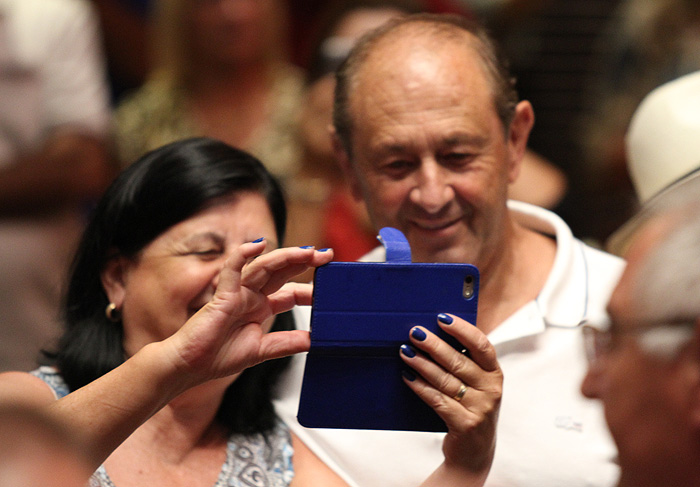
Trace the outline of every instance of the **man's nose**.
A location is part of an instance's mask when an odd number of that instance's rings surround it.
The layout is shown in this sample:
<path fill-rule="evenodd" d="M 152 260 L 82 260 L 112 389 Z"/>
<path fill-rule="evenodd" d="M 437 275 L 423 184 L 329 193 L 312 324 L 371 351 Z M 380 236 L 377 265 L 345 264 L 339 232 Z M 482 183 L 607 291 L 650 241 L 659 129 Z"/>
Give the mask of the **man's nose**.
<path fill-rule="evenodd" d="M 410 194 L 411 201 L 422 208 L 429 213 L 437 213 L 449 203 L 455 196 L 454 190 L 450 183 L 448 171 L 440 166 L 434 161 L 426 161 L 421 164 L 421 168 L 416 175 L 416 183 Z"/>
<path fill-rule="evenodd" d="M 599 392 L 602 372 L 600 364 L 590 364 L 581 384 L 581 391 L 584 396 L 590 399 L 599 399 L 600 395 Z"/>

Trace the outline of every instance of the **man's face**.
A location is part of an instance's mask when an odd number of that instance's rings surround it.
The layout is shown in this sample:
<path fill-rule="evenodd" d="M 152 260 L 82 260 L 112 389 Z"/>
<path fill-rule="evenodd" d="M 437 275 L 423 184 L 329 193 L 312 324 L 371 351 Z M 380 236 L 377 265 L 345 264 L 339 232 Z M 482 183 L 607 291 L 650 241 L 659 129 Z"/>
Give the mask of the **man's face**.
<path fill-rule="evenodd" d="M 392 226 L 402 231 L 410 241 L 414 262 L 468 262 L 481 265 L 497 250 L 504 231 L 508 183 L 517 176 L 517 164 L 512 146 L 495 111 L 492 94 L 476 54 L 465 54 L 465 48 L 449 42 L 438 45 L 410 36 L 384 45 L 373 53 L 358 73 L 356 89 L 350 94 L 350 113 L 354 123 L 352 139 L 353 159 L 348 172 L 355 195 L 364 199 L 375 227 Z"/>
<path fill-rule="evenodd" d="M 608 309 L 611 320 L 611 341 L 603 355 L 590 367 L 581 389 L 585 397 L 601 399 L 609 428 L 618 448 L 619 460 L 624 476 L 638 478 L 650 477 L 661 472 L 667 476 L 669 467 L 681 458 L 692 430 L 690 423 L 690 377 L 695 374 L 692 363 L 680 357 L 670 359 L 655 356 L 639 346 L 640 330 L 650 328 L 655 324 L 640 316 L 638 302 L 634 296 L 638 280 L 648 278 L 639 273 L 640 265 L 659 235 L 658 227 L 644 233 L 628 255 L 628 265 L 609 302 Z"/>

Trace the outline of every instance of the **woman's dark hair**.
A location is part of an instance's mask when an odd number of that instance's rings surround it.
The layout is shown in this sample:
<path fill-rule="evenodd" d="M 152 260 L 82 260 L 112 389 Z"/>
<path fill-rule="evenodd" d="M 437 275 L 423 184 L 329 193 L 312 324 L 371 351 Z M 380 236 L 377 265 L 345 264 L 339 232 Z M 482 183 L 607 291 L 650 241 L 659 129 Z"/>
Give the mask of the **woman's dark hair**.
<path fill-rule="evenodd" d="M 256 158 L 216 140 L 207 138 L 192 138 L 171 143 L 146 154 L 122 172 L 99 201 L 85 230 L 72 264 L 62 310 L 66 329 L 59 342 L 56 350 L 44 353 L 58 369 L 72 391 L 98 378 L 121 364 L 125 359 L 122 324 L 109 321 L 104 313 L 109 300 L 101 284 L 101 273 L 109 260 L 117 255 L 132 258 L 170 227 L 189 218 L 219 198 L 240 192 L 253 191 L 262 195 L 266 200 L 274 220 L 278 242 L 283 242 L 286 223 L 286 207 L 280 186 Z M 233 432 L 250 433 L 267 431 L 274 425 L 275 417 L 270 397 L 273 383 L 288 361 L 282 360 L 263 363 L 244 372 L 227 390 L 218 414 L 219 420 Z M 276 318 L 272 331 L 294 328 L 290 312 Z"/>

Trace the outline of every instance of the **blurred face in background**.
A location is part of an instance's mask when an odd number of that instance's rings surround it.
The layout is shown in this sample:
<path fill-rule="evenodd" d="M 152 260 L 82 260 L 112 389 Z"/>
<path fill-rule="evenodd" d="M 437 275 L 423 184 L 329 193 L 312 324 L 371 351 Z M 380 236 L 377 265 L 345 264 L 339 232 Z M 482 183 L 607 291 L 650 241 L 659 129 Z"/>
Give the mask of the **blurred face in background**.
<path fill-rule="evenodd" d="M 697 327 L 692 321 L 686 324 L 676 323 L 672 316 L 667 319 L 651 318 L 640 313 L 641 305 L 639 295 L 639 284 L 654 278 L 642 272 L 644 260 L 668 229 L 664 221 L 646 227 L 626 256 L 628 264 L 610 300 L 608 307 L 611 323 L 607 333 L 597 337 L 595 358 L 590 358 L 589 370 L 582 384 L 584 396 L 602 401 L 610 431 L 618 447 L 618 457 L 622 472 L 621 486 L 664 485 L 684 485 L 671 477 L 683 473 L 688 462 L 698 462 L 692 456 L 698 443 L 697 395 L 700 372 L 697 357 L 697 345 L 692 343 L 693 329 Z"/>
<path fill-rule="evenodd" d="M 365 33 L 377 27 L 394 17 L 405 13 L 400 10 L 393 8 L 372 8 L 363 7 L 348 11 L 344 14 L 328 37 L 322 43 L 319 49 L 321 60 L 327 73 L 316 80 L 309 87 L 307 93 L 307 103 L 304 104 L 300 120 L 300 129 L 303 140 L 315 163 L 328 164 L 330 172 L 341 172 L 334 159 L 329 129 L 332 123 L 333 99 L 335 86 L 334 69 L 342 62 L 358 39 Z"/>
<path fill-rule="evenodd" d="M 237 66 L 272 59 L 280 55 L 286 36 L 286 4 L 281 0 L 189 0 L 189 7 L 185 12 L 185 33 L 189 40 L 191 55 L 195 63 L 208 63 L 213 66 Z"/>

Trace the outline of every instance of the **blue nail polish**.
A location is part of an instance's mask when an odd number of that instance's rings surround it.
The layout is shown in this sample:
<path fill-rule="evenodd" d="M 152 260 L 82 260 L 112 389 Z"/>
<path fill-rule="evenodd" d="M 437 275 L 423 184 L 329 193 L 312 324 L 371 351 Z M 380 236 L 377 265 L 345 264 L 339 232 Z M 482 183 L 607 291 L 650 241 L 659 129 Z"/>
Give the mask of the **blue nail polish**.
<path fill-rule="evenodd" d="M 324 249 L 320 249 L 319 252 L 326 252 L 332 249 L 330 248 L 322 248 Z"/>
<path fill-rule="evenodd" d="M 402 370 L 402 376 L 407 380 L 410 382 L 411 382 L 415 381 L 416 377 L 416 376 L 412 371 L 403 369 L 405 370 Z"/>
<path fill-rule="evenodd" d="M 443 313 L 439 313 L 437 317 L 438 321 L 439 321 L 444 324 L 449 325 L 453 323 L 453 321 L 454 321 L 452 317 Z"/>
<path fill-rule="evenodd" d="M 416 353 L 414 349 L 408 345 L 403 344 L 405 345 L 401 345 L 400 349 L 402 354 L 409 358 L 411 358 L 415 357 Z"/>
<path fill-rule="evenodd" d="M 261 237 L 253 241 L 251 242 L 253 243 L 259 243 L 263 241 L 264 239 L 264 237 Z"/>
<path fill-rule="evenodd" d="M 414 328 L 411 332 L 411 336 L 415 339 L 419 341 L 421 341 L 425 340 L 427 336 L 425 332 L 422 329 L 418 328 Z"/>
<path fill-rule="evenodd" d="M 298 248 L 305 249 L 309 249 L 315 247 L 312 245 L 304 245 L 306 246 L 301 246 Z"/>

